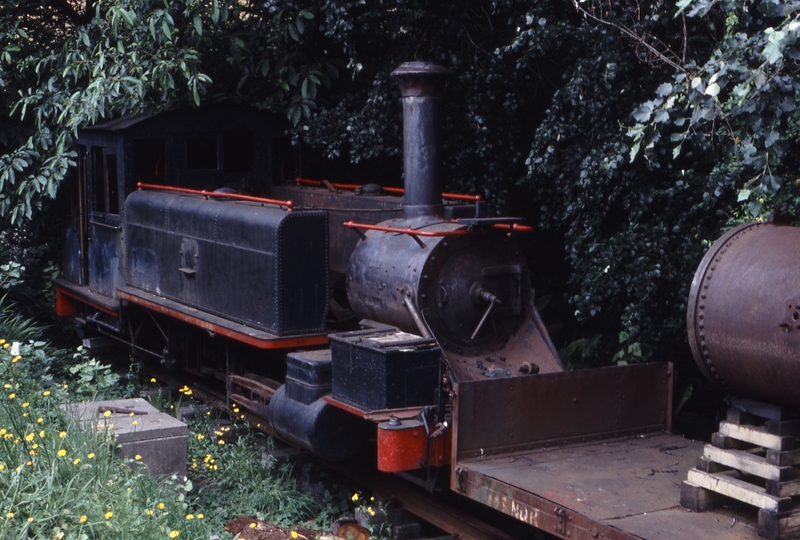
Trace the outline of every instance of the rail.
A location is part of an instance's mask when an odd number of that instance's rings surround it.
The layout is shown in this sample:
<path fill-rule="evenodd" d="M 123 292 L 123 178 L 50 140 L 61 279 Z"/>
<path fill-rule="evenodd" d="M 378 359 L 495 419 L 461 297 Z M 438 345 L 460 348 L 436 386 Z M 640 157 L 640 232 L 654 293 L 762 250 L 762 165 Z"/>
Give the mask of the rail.
<path fill-rule="evenodd" d="M 281 200 L 245 195 L 234 193 L 208 191 L 206 190 L 199 190 L 169 186 L 142 183 L 138 183 L 137 186 L 139 190 L 147 189 L 197 195 L 201 195 L 204 199 L 213 198 L 220 198 L 231 199 L 268 204 L 284 207 L 290 212 L 293 211 L 294 202 L 290 200 Z"/>
<path fill-rule="evenodd" d="M 448 193 L 442 193 L 443 200 L 458 200 L 463 201 L 478 202 L 482 200 L 482 195 L 472 195 Z M 365 186 L 357 184 L 335 183 L 328 183 L 332 188 L 343 190 L 357 190 Z M 317 180 L 300 178 L 295 178 L 296 185 L 305 185 L 318 187 L 326 184 L 325 182 Z M 389 187 L 382 187 L 383 191 L 395 194 L 403 195 L 405 191 L 403 188 Z"/>

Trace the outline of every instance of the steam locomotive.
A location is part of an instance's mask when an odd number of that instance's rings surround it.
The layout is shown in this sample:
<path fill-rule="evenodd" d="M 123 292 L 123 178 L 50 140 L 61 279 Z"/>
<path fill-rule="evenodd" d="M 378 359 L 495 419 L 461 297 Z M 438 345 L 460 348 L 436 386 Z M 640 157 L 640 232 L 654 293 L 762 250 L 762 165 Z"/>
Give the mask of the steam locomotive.
<path fill-rule="evenodd" d="M 404 127 L 404 189 L 303 179 L 283 181 L 293 167 L 279 120 L 249 109 L 223 106 L 126 117 L 80 130 L 75 180 L 70 184 L 71 212 L 65 238 L 64 275 L 56 284 L 58 314 L 73 317 L 88 345 L 119 341 L 163 369 L 176 369 L 227 407 L 234 403 L 269 423 L 270 432 L 325 459 L 345 460 L 368 448 L 377 456 L 377 468 L 425 485 L 430 470 L 446 470 L 453 491 L 563 538 L 650 538 L 641 516 L 697 531 L 709 526 L 698 515 L 674 511 L 681 493 L 674 482 L 654 476 L 643 497 L 637 469 L 655 470 L 676 458 L 685 474 L 703 448 L 670 433 L 673 369 L 667 362 L 565 372 L 531 298 L 530 273 L 515 237 L 531 230 L 515 217 L 488 217 L 481 197 L 443 193 L 440 162 L 440 95 L 448 72 L 439 66 L 411 61 L 391 73 L 401 89 Z M 743 538 L 738 527 L 728 536 L 710 532 L 685 538 Z M 620 473 L 619 459 L 636 470 Z M 612 498 L 602 491 L 615 485 Z"/>

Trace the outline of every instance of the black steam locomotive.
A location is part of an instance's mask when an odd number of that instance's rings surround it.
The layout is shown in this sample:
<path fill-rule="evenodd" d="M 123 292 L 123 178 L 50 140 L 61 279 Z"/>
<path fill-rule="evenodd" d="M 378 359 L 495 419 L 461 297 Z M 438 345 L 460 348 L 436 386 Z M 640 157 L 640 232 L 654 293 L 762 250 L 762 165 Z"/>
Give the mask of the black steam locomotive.
<path fill-rule="evenodd" d="M 434 64 L 406 63 L 391 73 L 402 89 L 405 189 L 286 178 L 296 169 L 276 118 L 249 109 L 227 106 L 125 117 L 81 130 L 62 278 L 57 281 L 57 313 L 73 316 L 89 345 L 106 339 L 121 342 L 162 369 L 180 369 L 186 380 L 225 407 L 234 403 L 258 418 L 268 419 L 270 432 L 327 460 L 344 460 L 374 445 L 378 469 L 421 481 L 431 469 L 449 472 L 451 490 L 564 538 L 647 538 L 641 518 L 678 505 L 679 489 L 673 479 L 655 475 L 644 497 L 636 467 L 689 469 L 702 448 L 671 434 L 672 365 L 659 363 L 565 372 L 532 301 L 528 267 L 514 237 L 529 230 L 519 219 L 488 217 L 480 197 L 441 193 L 439 97 L 447 72 Z M 698 514 L 676 512 L 663 517 L 664 526 L 704 530 Z M 691 538 L 729 538 L 706 531 Z M 620 458 L 632 468 L 619 471 Z"/>

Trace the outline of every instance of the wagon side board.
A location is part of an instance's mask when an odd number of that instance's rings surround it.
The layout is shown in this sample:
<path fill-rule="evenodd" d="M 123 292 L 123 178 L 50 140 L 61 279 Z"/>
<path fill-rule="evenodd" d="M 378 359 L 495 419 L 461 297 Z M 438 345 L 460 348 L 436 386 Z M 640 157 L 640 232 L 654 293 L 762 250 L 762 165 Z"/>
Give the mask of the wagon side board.
<path fill-rule="evenodd" d="M 669 363 L 644 364 L 454 384 L 454 427 L 451 486 L 454 491 L 556 536 L 573 540 L 608 539 L 694 540 L 698 538 L 725 540 L 756 538 L 756 512 L 745 508 L 698 513 L 690 512 L 680 506 L 680 485 L 703 452 L 703 444 L 668 433 L 671 421 L 672 367 Z"/>

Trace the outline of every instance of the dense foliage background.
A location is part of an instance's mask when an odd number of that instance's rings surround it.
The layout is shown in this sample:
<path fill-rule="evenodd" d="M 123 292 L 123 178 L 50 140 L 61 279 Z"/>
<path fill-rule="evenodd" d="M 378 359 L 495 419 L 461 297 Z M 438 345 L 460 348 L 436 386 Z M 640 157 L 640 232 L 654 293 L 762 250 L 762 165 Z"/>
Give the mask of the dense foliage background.
<path fill-rule="evenodd" d="M 660 0 L 468 0 L 457 2 L 414 0 L 23 0 L 0 7 L 0 211 L 16 232 L 48 219 L 47 208 L 74 157 L 72 147 L 77 127 L 128 113 L 229 100 L 285 114 L 294 141 L 312 150 L 304 155 L 322 160 L 333 180 L 396 182 L 400 179 L 401 109 L 389 72 L 405 60 L 438 62 L 453 72 L 446 96 L 445 163 L 447 189 L 485 194 L 496 212 L 522 214 L 539 229 L 527 242 L 539 303 L 565 359 L 574 366 L 656 358 L 676 360 L 685 374 L 692 370 L 685 334 L 685 302 L 691 277 L 705 249 L 732 220 L 764 216 L 777 203 L 796 210 L 798 126 L 796 104 L 800 0 L 681 0 L 676 4 Z"/>

